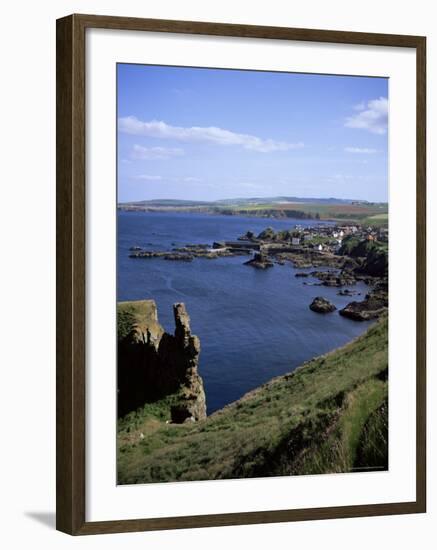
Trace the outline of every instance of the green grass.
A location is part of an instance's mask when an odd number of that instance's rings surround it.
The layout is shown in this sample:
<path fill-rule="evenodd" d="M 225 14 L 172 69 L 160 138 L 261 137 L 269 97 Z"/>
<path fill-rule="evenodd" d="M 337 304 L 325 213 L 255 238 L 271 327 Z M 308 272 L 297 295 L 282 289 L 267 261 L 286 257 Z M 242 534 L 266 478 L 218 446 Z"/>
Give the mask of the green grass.
<path fill-rule="evenodd" d="M 362 220 L 363 225 L 376 226 L 387 226 L 388 224 L 388 213 L 380 213 L 382 214 L 377 214 L 370 216 L 367 217 Z"/>
<path fill-rule="evenodd" d="M 118 483 L 140 483 L 183 480 L 193 480 L 354 471 L 359 450 L 360 466 L 376 467 L 380 464 L 362 464 L 364 458 L 377 457 L 370 452 L 372 435 L 369 420 L 387 399 L 387 319 L 382 319 L 364 335 L 342 348 L 313 360 L 290 374 L 277 378 L 201 422 L 194 424 L 173 425 L 165 423 L 169 403 L 158 403 L 156 410 L 148 405 L 129 419 L 124 419 L 119 423 L 118 446 Z"/>
<path fill-rule="evenodd" d="M 357 455 L 355 461 L 355 465 L 357 469 L 363 468 L 366 469 L 368 464 L 380 464 L 384 469 L 388 469 L 388 415 L 387 411 L 388 407 L 387 398 L 369 417 L 363 429 L 361 436 L 359 445 L 356 451 Z"/>
<path fill-rule="evenodd" d="M 297 203 L 259 203 L 242 207 L 238 205 L 233 205 L 227 208 L 230 210 L 244 210 L 247 214 L 265 211 L 284 211 L 291 210 L 305 213 L 314 217 L 318 214 L 321 219 L 332 219 L 354 221 L 352 220 L 360 221 L 376 217 L 375 223 L 381 223 L 388 216 L 387 211 L 387 204 L 337 204 L 315 203 Z"/>

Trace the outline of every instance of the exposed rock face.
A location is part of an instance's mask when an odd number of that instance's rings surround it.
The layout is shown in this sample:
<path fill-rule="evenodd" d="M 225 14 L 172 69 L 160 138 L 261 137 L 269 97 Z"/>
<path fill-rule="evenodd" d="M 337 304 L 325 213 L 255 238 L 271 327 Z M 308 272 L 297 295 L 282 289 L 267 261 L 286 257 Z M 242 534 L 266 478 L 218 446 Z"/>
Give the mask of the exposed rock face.
<path fill-rule="evenodd" d="M 200 341 L 198 337 L 191 334 L 190 323 L 190 319 L 183 303 L 174 304 L 174 313 L 176 329 L 174 337 L 177 347 L 181 354 L 182 370 L 186 370 L 182 381 L 181 398 L 180 402 L 171 409 L 172 421 L 179 423 L 191 418 L 195 420 L 199 420 L 206 417 L 206 399 L 202 380 L 198 373 L 198 365 L 200 350 Z"/>
<path fill-rule="evenodd" d="M 166 333 L 158 321 L 156 303 L 152 300 L 118 303 L 118 413 L 120 417 L 148 402 L 152 402 L 167 395 L 178 394 L 177 404 L 172 408 L 172 421 L 181 423 L 187 418 L 198 420 L 206 418 L 206 402 L 202 379 L 198 373 L 200 342 L 197 336 L 191 335 L 190 320 L 184 304 L 174 304 L 175 335 Z"/>
<path fill-rule="evenodd" d="M 266 254 L 265 254 L 261 252 L 259 253 L 255 253 L 254 257 L 250 260 L 246 262 L 245 261 L 245 265 L 250 265 L 253 267 L 260 269 L 265 269 L 271 267 L 274 265 L 272 261 L 268 258 Z"/>
<path fill-rule="evenodd" d="M 371 320 L 380 316 L 387 310 L 388 303 L 387 296 L 382 293 L 376 293 L 372 294 L 368 294 L 363 301 L 359 302 L 354 301 L 347 305 L 346 307 L 339 311 L 340 315 L 359 321 Z"/>
<path fill-rule="evenodd" d="M 362 267 L 360 268 L 360 272 L 376 277 L 388 277 L 388 251 L 385 249 L 376 249 L 371 249 L 367 256 Z"/>
<path fill-rule="evenodd" d="M 388 247 L 382 243 L 377 243 L 374 241 L 365 240 L 360 240 L 356 237 L 352 235 L 345 238 L 339 252 L 340 255 L 346 255 L 355 259 L 357 263 L 355 269 L 357 273 L 366 274 L 375 277 L 386 277 L 388 274 Z"/>
<path fill-rule="evenodd" d="M 309 308 L 313 311 L 319 313 L 328 313 L 332 312 L 336 310 L 336 306 L 333 304 L 328 300 L 323 297 L 316 297 L 310 305 Z"/>

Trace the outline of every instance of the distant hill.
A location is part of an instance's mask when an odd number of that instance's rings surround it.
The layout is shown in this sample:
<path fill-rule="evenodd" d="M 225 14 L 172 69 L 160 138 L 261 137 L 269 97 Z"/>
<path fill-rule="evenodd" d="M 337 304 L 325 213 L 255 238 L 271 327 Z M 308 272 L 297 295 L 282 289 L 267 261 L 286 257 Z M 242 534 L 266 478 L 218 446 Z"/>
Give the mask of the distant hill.
<path fill-rule="evenodd" d="M 377 204 L 362 200 L 354 199 L 341 199 L 332 197 L 328 198 L 311 198 L 287 196 L 277 196 L 273 197 L 256 197 L 242 198 L 222 199 L 214 201 L 199 201 L 180 199 L 156 199 L 136 201 L 120 202 L 119 207 L 132 206 L 174 207 L 192 207 L 203 206 L 205 207 L 237 205 L 242 206 L 247 205 L 264 204 L 296 203 L 334 205 L 337 204 L 360 204 L 364 205 Z"/>
<path fill-rule="evenodd" d="M 224 204 L 229 204 L 238 203 L 243 204 L 266 203 L 278 203 L 282 202 L 305 203 L 334 204 L 369 203 L 366 201 L 351 199 L 341 199 L 332 197 L 328 198 L 313 198 L 289 196 L 275 196 L 273 197 L 255 197 L 247 198 L 225 199 L 216 201 L 217 203 Z"/>
<path fill-rule="evenodd" d="M 376 203 L 360 200 L 329 198 L 308 198 L 281 196 L 274 197 L 258 197 L 227 199 L 212 201 L 196 201 L 180 199 L 160 199 L 126 202 L 118 204 L 119 210 L 151 212 L 182 212 L 234 216 L 232 215 L 284 219 L 305 219 L 345 221 L 353 223 L 363 223 L 375 225 L 388 225 L 388 203 Z"/>

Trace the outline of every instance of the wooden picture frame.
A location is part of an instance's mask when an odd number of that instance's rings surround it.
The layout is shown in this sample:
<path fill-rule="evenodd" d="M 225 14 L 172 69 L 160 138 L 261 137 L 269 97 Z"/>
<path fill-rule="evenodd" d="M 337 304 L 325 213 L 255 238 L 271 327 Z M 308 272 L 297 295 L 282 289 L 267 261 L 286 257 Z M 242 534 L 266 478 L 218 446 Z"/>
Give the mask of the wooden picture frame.
<path fill-rule="evenodd" d="M 74 535 L 281 522 L 416 513 L 426 511 L 426 311 L 425 307 L 426 289 L 426 88 L 426 38 L 418 36 L 411 36 L 227 24 L 86 15 L 71 15 L 57 21 L 57 247 L 57 530 Z M 416 397 L 417 401 L 416 424 L 416 499 L 410 502 L 223 514 L 90 522 L 86 522 L 85 445 L 86 413 L 85 386 L 85 268 L 86 246 L 85 217 L 86 196 L 85 187 L 85 31 L 90 28 L 253 38 L 380 46 L 416 49 L 417 119 L 416 156 L 417 176 L 416 182 L 417 202 L 417 328 Z"/>

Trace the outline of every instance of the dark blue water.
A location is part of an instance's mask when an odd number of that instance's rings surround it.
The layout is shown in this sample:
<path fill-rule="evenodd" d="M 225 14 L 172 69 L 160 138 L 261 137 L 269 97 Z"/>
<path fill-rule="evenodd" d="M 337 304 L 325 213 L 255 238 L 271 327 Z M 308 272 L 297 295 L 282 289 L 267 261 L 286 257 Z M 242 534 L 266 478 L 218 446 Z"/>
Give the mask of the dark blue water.
<path fill-rule="evenodd" d="M 129 247 L 136 246 L 159 250 L 196 243 L 211 243 L 216 240 L 233 240 L 250 229 L 257 234 L 267 226 L 277 229 L 289 229 L 296 225 L 311 225 L 315 223 L 307 220 L 270 220 L 255 218 L 181 214 L 118 212 L 118 300 L 154 299 L 158 307 L 159 320 L 167 331 L 173 333 L 174 325 L 172 306 L 174 302 L 184 302 L 190 315 L 192 332 L 199 336 L 201 344 L 200 373 L 204 381 L 209 413 L 237 399 L 247 392 L 274 377 L 291 371 L 303 362 L 344 344 L 365 331 L 370 325 L 343 318 L 336 312 L 326 315 L 314 313 L 308 307 L 314 296 L 321 295 L 332 301 L 339 309 L 352 300 L 348 297 L 338 296 L 336 288 L 306 286 L 302 282 L 315 280 L 294 277 L 296 271 L 289 263 L 264 270 L 258 270 L 242 264 L 249 258 L 245 256 L 212 260 L 197 258 L 192 262 L 168 261 L 160 258 L 143 260 L 129 258 Z M 365 293 L 368 287 L 360 282 L 354 289 Z"/>

